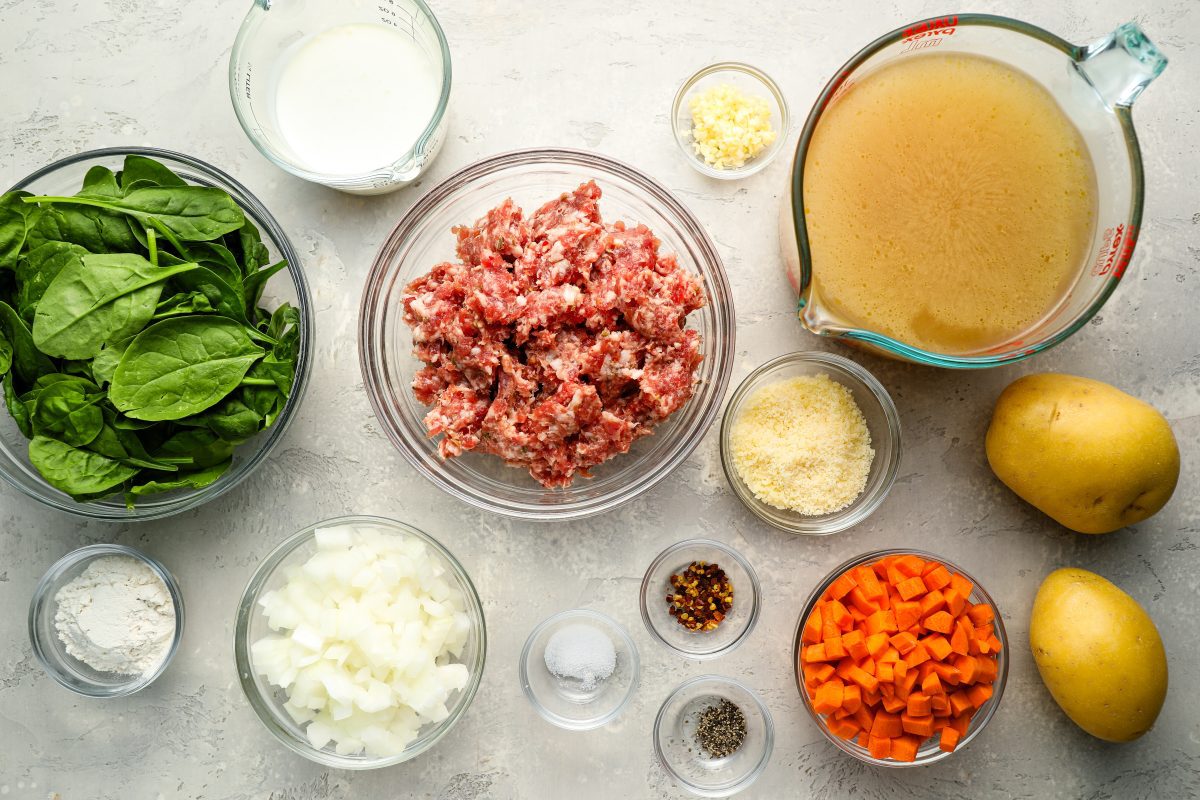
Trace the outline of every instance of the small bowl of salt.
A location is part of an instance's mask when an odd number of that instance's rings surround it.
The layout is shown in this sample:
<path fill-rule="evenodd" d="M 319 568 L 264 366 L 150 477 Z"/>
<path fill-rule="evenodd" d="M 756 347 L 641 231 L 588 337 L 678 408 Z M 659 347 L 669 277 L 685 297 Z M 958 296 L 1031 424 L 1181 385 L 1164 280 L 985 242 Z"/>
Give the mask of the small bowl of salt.
<path fill-rule="evenodd" d="M 632 699 L 639 679 L 640 663 L 636 645 L 622 626 L 606 615 L 586 609 L 576 609 L 559 613 L 542 622 L 530 634 L 521 653 L 519 669 L 522 689 L 537 712 L 551 723 L 568 730 L 588 730 L 600 727 L 616 719 Z"/>
<path fill-rule="evenodd" d="M 158 561 L 130 547 L 112 544 L 95 544 L 75 550 L 57 561 L 38 582 L 29 608 L 29 633 L 34 653 L 49 675 L 64 687 L 87 697 L 106 698 L 128 696 L 150 684 L 165 670 L 179 646 L 184 623 L 182 595 L 174 578 Z"/>

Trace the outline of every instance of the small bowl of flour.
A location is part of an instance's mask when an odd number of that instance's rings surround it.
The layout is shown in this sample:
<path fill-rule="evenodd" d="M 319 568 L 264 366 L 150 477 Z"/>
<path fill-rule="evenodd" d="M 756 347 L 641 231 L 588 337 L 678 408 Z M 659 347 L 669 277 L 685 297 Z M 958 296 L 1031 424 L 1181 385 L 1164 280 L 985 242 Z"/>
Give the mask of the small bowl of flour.
<path fill-rule="evenodd" d="M 130 547 L 99 543 L 73 551 L 54 564 L 38 583 L 30 606 L 29 627 L 32 646 L 43 667 L 60 684 L 80 694 L 93 697 L 118 697 L 132 694 L 154 681 L 166 668 L 177 648 L 183 631 L 183 607 L 181 593 L 173 577 L 159 562 Z"/>

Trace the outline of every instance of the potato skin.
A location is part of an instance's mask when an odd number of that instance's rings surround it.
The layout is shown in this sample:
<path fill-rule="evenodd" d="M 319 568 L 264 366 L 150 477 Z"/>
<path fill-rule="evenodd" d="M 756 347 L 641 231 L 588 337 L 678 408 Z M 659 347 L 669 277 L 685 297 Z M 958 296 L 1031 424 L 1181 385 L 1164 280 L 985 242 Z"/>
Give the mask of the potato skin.
<path fill-rule="evenodd" d="M 1066 568 L 1053 571 L 1043 582 L 1034 600 L 1030 628 L 1030 644 L 1039 673 L 1055 701 L 1075 724 L 1093 736 L 1111 742 L 1129 742 L 1143 735 L 1152 727 L 1163 705 L 1168 685 L 1168 667 L 1163 644 L 1153 620 L 1133 598 L 1103 577 L 1079 568 Z"/>
<path fill-rule="evenodd" d="M 1169 500 L 1178 480 L 1180 464 L 1178 445 L 1168 422 L 1154 407 L 1107 384 L 1090 379 L 1062 374 L 1044 373 L 1022 377 L 1007 387 L 998 399 L 986 437 L 987 459 L 997 477 L 1022 498 L 1066 527 L 1081 533 L 1108 533 L 1143 520 L 1158 512 Z"/>

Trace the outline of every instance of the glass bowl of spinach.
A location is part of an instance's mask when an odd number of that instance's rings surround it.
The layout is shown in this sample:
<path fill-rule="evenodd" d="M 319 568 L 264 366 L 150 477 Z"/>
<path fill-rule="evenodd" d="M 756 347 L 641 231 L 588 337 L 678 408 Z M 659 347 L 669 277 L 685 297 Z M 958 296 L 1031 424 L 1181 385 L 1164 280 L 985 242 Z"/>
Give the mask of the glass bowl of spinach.
<path fill-rule="evenodd" d="M 308 285 L 293 246 L 266 208 L 234 178 L 191 156 L 149 148 L 112 148 L 81 153 L 41 168 L 0 197 L 0 376 L 4 408 L 0 410 L 0 478 L 48 506 L 86 517 L 121 520 L 162 518 L 197 506 L 231 490 L 264 461 L 288 428 L 305 390 L 310 367 L 313 323 Z"/>

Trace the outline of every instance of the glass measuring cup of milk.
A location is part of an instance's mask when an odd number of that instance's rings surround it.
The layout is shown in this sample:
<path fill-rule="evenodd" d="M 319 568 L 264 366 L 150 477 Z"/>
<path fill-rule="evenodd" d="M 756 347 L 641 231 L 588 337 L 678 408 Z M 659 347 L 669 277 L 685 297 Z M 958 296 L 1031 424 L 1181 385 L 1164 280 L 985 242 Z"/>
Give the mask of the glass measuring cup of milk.
<path fill-rule="evenodd" d="M 865 47 L 834 74 L 814 105 L 798 143 L 789 186 L 791 201 L 781 207 L 780 232 L 782 253 L 789 280 L 799 295 L 799 316 L 805 327 L 816 333 L 841 339 L 892 358 L 951 368 L 982 368 L 1018 361 L 1057 344 L 1081 328 L 1100 309 L 1121 280 L 1135 247 L 1143 207 L 1143 171 L 1130 108 L 1143 89 L 1164 70 L 1167 61 L 1135 23 L 1128 23 L 1093 44 L 1078 46 L 1024 22 L 992 15 L 956 15 L 920 21 L 888 33 Z M 824 264 L 814 253 L 805 218 L 805 165 L 811 141 L 825 111 L 875 70 L 929 53 L 956 53 L 980 55 L 1019 70 L 1046 89 L 1085 142 L 1095 175 L 1094 229 L 1076 274 L 1054 305 L 1032 325 L 978 351 L 951 354 L 925 349 L 841 318 L 814 291 L 814 274 L 820 275 Z M 930 241 L 954 234 L 937 219 L 924 221 Z M 927 153 L 930 168 L 938 165 L 938 153 Z"/>
<path fill-rule="evenodd" d="M 352 194 L 381 194 L 412 183 L 435 157 L 445 137 L 447 105 L 451 86 L 451 61 L 445 35 L 424 0 L 256 0 L 240 27 L 231 53 L 229 73 L 230 92 L 237 119 L 254 145 L 272 162 L 298 177 Z"/>

